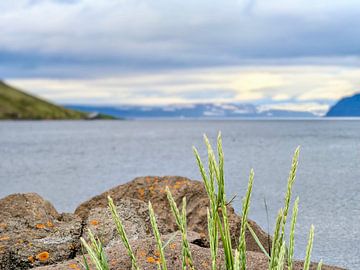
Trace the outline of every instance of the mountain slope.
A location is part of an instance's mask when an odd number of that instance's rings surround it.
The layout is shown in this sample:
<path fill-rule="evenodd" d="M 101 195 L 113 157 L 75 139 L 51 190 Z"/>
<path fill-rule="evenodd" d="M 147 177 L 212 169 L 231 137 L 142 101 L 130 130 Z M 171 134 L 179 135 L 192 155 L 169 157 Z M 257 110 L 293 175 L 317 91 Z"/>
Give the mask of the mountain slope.
<path fill-rule="evenodd" d="M 350 97 L 346 97 L 340 100 L 333 106 L 330 109 L 326 115 L 328 117 L 360 117 L 360 94 L 357 94 Z"/>
<path fill-rule="evenodd" d="M 30 95 L 23 92 L 0 81 L 0 119 L 84 119 L 88 116 L 84 113 L 75 111 L 58 106 L 36 97 Z"/>

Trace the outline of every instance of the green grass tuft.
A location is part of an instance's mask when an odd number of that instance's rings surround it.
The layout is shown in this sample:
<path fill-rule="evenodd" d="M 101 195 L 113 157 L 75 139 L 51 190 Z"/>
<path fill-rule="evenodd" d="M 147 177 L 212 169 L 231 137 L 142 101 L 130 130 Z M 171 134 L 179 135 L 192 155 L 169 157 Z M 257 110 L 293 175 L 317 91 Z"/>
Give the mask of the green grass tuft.
<path fill-rule="evenodd" d="M 269 270 L 293 270 L 295 228 L 297 219 L 299 197 L 295 201 L 292 210 L 289 238 L 289 247 L 286 246 L 285 236 L 285 229 L 291 203 L 292 191 L 296 176 L 300 148 L 298 147 L 294 154 L 288 179 L 283 208 L 279 210 L 276 220 L 271 250 L 270 254 L 266 251 L 248 222 L 248 218 L 255 171 L 251 170 L 246 193 L 242 205 L 241 228 L 238 247 L 234 248 L 232 244 L 227 209 L 228 204 L 225 191 L 224 162 L 221 133 L 218 134 L 217 141 L 217 154 L 213 149 L 208 138 L 204 134 L 204 139 L 208 155 L 208 172 L 205 168 L 197 149 L 193 147 L 195 156 L 209 200 L 209 206 L 207 210 L 208 232 L 210 245 L 211 263 L 212 270 L 222 269 L 231 270 L 246 270 L 246 230 L 248 229 L 262 251 L 269 259 Z M 186 198 L 183 198 L 181 212 L 179 209 L 168 187 L 166 191 L 169 204 L 182 238 L 182 269 L 186 270 L 188 266 L 191 270 L 195 270 L 191 249 L 187 237 L 186 202 Z M 100 241 L 89 231 L 90 244 L 81 238 L 83 246 L 88 253 L 90 258 L 98 270 L 109 270 L 106 255 Z M 135 255 L 132 250 L 122 223 L 112 199 L 108 196 L 109 207 L 119 235 L 128 253 L 134 269 L 139 270 Z M 151 201 L 149 204 L 149 212 L 151 224 L 160 254 L 159 270 L 167 270 L 164 248 L 175 238 L 176 234 L 171 237 L 164 246 L 162 242 Z M 309 270 L 314 236 L 314 227 L 311 226 L 304 264 L 304 270 Z M 224 265 L 217 269 L 220 244 L 222 242 L 222 252 L 224 256 Z M 322 261 L 317 265 L 317 270 L 321 270 Z M 86 259 L 84 269 L 89 269 Z"/>

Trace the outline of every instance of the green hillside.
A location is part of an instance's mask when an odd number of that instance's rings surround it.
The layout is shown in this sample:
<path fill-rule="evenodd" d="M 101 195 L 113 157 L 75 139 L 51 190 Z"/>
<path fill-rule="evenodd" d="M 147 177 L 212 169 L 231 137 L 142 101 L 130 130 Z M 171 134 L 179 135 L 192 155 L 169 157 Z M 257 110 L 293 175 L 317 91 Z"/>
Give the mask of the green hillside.
<path fill-rule="evenodd" d="M 84 119 L 88 116 L 84 113 L 75 111 L 63 108 L 63 107 L 55 105 L 46 101 L 23 92 L 0 81 L 0 119 L 69 119 Z"/>

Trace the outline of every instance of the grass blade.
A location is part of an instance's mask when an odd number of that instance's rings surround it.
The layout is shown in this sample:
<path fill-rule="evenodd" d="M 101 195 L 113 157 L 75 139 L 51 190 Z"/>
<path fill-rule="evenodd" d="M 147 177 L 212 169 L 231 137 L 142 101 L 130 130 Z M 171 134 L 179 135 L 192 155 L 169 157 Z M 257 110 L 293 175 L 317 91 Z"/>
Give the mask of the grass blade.
<path fill-rule="evenodd" d="M 149 210 L 150 220 L 153 231 L 157 244 L 160 254 L 160 258 L 161 262 L 162 270 L 167 270 L 166 260 L 165 257 L 164 250 L 160 234 L 158 228 L 155 215 L 151 202 L 149 200 Z"/>
<path fill-rule="evenodd" d="M 282 270 L 284 269 L 285 259 L 286 246 L 285 241 L 281 244 L 281 245 L 278 258 L 278 263 L 276 267 L 276 270 Z"/>
<path fill-rule="evenodd" d="M 322 269 L 322 265 L 323 263 L 321 259 L 317 266 L 317 270 L 321 270 Z"/>
<path fill-rule="evenodd" d="M 293 258 L 294 254 L 295 230 L 296 220 L 297 222 L 298 209 L 299 197 L 297 197 L 294 204 L 292 214 L 291 226 L 290 231 L 290 237 L 289 244 L 288 257 L 287 262 L 288 260 L 288 270 L 292 270 L 293 268 Z"/>
<path fill-rule="evenodd" d="M 239 241 L 239 245 L 238 247 L 240 259 L 241 269 L 244 270 L 246 269 L 246 230 L 247 226 L 248 214 L 250 206 L 250 200 L 252 191 L 254 176 L 254 170 L 252 169 L 250 173 L 248 185 L 246 195 L 244 199 L 243 199 L 241 227 L 240 237 Z"/>
<path fill-rule="evenodd" d="M 95 237 L 92 233 L 91 230 L 88 230 L 88 234 L 90 245 L 89 243 L 84 240 L 86 239 L 80 238 L 80 239 L 83 246 L 85 248 L 89 255 L 91 260 L 94 264 L 97 270 L 109 270 L 109 266 L 107 260 L 103 247 L 100 241 L 97 239 Z M 89 264 L 88 266 L 87 261 L 85 258 L 85 266 L 89 267 Z"/>
<path fill-rule="evenodd" d="M 258 246 L 265 255 L 270 259 L 270 255 L 269 254 L 264 247 L 260 241 L 256 234 L 252 228 L 249 223 L 247 223 L 247 227 L 249 230 L 251 234 Z"/>
<path fill-rule="evenodd" d="M 308 243 L 306 251 L 306 257 L 305 257 L 303 270 L 309 270 L 310 266 L 311 253 L 312 251 L 314 236 L 314 227 L 315 226 L 311 225 L 309 236 Z"/>
<path fill-rule="evenodd" d="M 280 250 L 281 245 L 279 244 L 280 242 L 280 233 L 281 225 L 283 217 L 283 211 L 284 210 L 280 209 L 277 217 L 276 222 L 273 238 L 272 247 L 270 257 L 271 257 L 269 265 L 269 270 L 273 270 L 277 266 L 278 260 L 278 253 Z"/>
<path fill-rule="evenodd" d="M 126 249 L 130 258 L 132 263 L 132 267 L 137 270 L 141 269 L 137 266 L 137 262 L 135 254 L 133 252 L 131 247 L 123 225 L 121 220 L 117 212 L 116 207 L 111 197 L 109 195 L 108 197 L 108 202 L 109 208 L 111 212 L 113 220 L 116 226 L 117 231 L 122 241 L 122 242 Z"/>

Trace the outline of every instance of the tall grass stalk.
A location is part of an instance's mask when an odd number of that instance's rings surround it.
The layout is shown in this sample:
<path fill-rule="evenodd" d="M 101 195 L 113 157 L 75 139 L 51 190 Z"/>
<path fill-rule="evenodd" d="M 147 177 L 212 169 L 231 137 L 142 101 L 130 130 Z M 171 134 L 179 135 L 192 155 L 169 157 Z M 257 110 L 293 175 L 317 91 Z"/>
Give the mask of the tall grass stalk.
<path fill-rule="evenodd" d="M 193 261 L 190 248 L 190 245 L 187 239 L 187 230 L 186 209 L 186 197 L 183 198 L 182 205 L 182 211 L 181 215 L 180 212 L 174 199 L 168 187 L 166 187 L 166 191 L 171 210 L 175 218 L 176 223 L 181 233 L 182 239 L 182 269 L 186 269 L 187 264 L 189 264 L 190 268 L 193 269 Z"/>
<path fill-rule="evenodd" d="M 246 195 L 243 200 L 242 213 L 241 227 L 239 243 L 238 249 L 239 251 L 238 253 L 240 257 L 241 269 L 245 270 L 246 268 L 246 235 L 247 223 L 248 223 L 247 219 L 250 206 L 250 201 L 253 184 L 254 176 L 254 170 L 252 169 L 250 173 L 248 185 Z"/>
<path fill-rule="evenodd" d="M 211 260 L 212 270 L 216 270 L 217 253 L 218 247 L 218 232 L 216 228 L 217 224 L 215 219 L 211 217 L 211 215 L 208 207 L 207 211 L 208 225 L 208 231 L 210 246 Z"/>
<path fill-rule="evenodd" d="M 234 268 L 234 270 L 241 270 L 240 255 L 238 249 L 236 249 L 235 252 Z"/>
<path fill-rule="evenodd" d="M 283 209 L 280 209 L 277 216 L 276 223 L 273 236 L 272 247 L 270 256 L 269 269 L 270 270 L 276 269 L 276 268 L 278 261 L 278 255 L 277 251 L 280 250 L 281 245 L 280 238 L 280 232 L 283 215 Z"/>
<path fill-rule="evenodd" d="M 151 203 L 149 200 L 149 210 L 150 220 L 153 231 L 157 244 L 160 255 L 160 259 L 161 269 L 163 270 L 167 270 L 166 260 L 164 252 L 164 250 L 160 234 L 157 224 L 155 214 Z"/>
<path fill-rule="evenodd" d="M 204 135 L 204 139 L 208 152 L 208 160 L 209 174 L 206 173 L 204 166 L 198 153 L 197 149 L 193 147 L 195 156 L 197 161 L 210 202 L 209 216 L 210 220 L 208 223 L 211 224 L 213 231 L 210 241 L 214 243 L 213 248 L 217 249 L 212 253 L 217 255 L 218 239 L 215 235 L 220 235 L 223 247 L 226 269 L 233 270 L 234 264 L 233 250 L 231 240 L 230 229 L 227 211 L 227 204 L 225 190 L 224 167 L 224 157 L 223 153 L 221 133 L 219 133 L 217 139 L 217 153 L 218 159 L 217 161 L 212 147 L 206 135 Z M 215 259 L 215 265 L 216 263 L 216 257 Z"/>
<path fill-rule="evenodd" d="M 292 270 L 293 268 L 293 259 L 294 253 L 295 231 L 295 227 L 297 219 L 298 209 L 299 197 L 297 197 L 294 204 L 292 213 L 292 217 L 290 231 L 289 241 L 288 260 L 287 258 L 288 266 L 288 270 Z"/>
<path fill-rule="evenodd" d="M 313 247 L 314 233 L 314 227 L 312 224 L 310 229 L 308 241 L 306 252 L 306 254 L 304 262 L 303 270 L 309 270 L 311 261 L 310 262 L 311 257 L 312 247 Z"/>
<path fill-rule="evenodd" d="M 296 178 L 297 169 L 300 150 L 300 147 L 298 146 L 295 151 L 292 161 L 291 168 L 288 179 L 287 188 L 284 204 L 283 211 L 283 215 L 281 227 L 281 232 L 279 240 L 281 244 L 284 240 L 285 234 L 285 228 L 287 220 L 288 213 L 289 211 L 292 193 L 293 186 Z M 278 253 L 279 251 L 280 250 L 275 251 Z"/>
<path fill-rule="evenodd" d="M 116 207 L 111 197 L 109 195 L 108 197 L 108 205 L 111 212 L 114 223 L 115 223 L 118 234 L 120 236 L 121 240 L 127 251 L 132 263 L 132 267 L 133 269 L 140 270 L 139 266 L 138 268 L 136 257 L 131 247 L 123 224 L 117 212 Z"/>
<path fill-rule="evenodd" d="M 285 241 L 283 241 L 280 247 L 280 249 L 278 259 L 278 263 L 276 267 L 276 270 L 283 270 L 284 268 L 285 262 L 285 258 L 286 246 Z"/>

